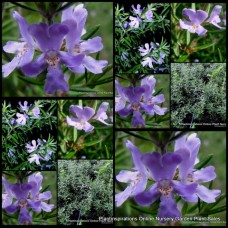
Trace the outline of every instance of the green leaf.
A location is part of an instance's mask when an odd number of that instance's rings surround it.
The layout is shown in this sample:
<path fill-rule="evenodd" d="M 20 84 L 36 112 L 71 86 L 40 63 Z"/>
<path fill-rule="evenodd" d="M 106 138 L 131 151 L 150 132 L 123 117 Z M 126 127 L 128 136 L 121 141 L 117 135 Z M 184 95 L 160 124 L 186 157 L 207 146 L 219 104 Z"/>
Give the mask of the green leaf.
<path fill-rule="evenodd" d="M 190 56 L 188 55 L 184 55 L 180 57 L 179 57 L 176 62 L 183 62 Z"/>
<path fill-rule="evenodd" d="M 72 91 L 79 92 L 100 92 L 98 90 L 90 89 L 91 88 L 86 88 L 78 87 L 78 84 L 77 86 L 73 86 L 69 89 Z"/>
<path fill-rule="evenodd" d="M 102 142 L 102 139 L 98 140 L 96 140 L 91 142 L 85 143 L 83 145 L 84 147 L 88 147 L 99 143 Z"/>
<path fill-rule="evenodd" d="M 18 77 L 22 80 L 31 84 L 38 85 L 42 85 L 43 87 L 44 83 L 45 82 L 40 82 L 36 79 L 26 77 L 18 75 Z"/>
<path fill-rule="evenodd" d="M 220 62 L 223 62 L 223 60 L 221 52 L 219 48 L 218 47 L 219 58 Z"/>
<path fill-rule="evenodd" d="M 202 50 L 212 46 L 216 44 L 214 43 L 209 43 L 211 44 L 207 44 L 197 47 L 197 50 Z"/>
<path fill-rule="evenodd" d="M 190 42 L 190 32 L 188 31 L 186 31 L 186 45 L 189 46 Z"/>
<path fill-rule="evenodd" d="M 64 158 L 71 158 L 75 155 L 77 151 L 73 151 L 75 152 L 70 152 L 65 155 Z"/>
<path fill-rule="evenodd" d="M 185 201 L 182 209 L 182 215 L 185 215 L 188 207 L 188 203 L 186 202 Z"/>
<path fill-rule="evenodd" d="M 201 213 L 198 215 L 207 215 L 205 216 L 212 214 L 214 214 L 222 212 L 226 210 L 226 205 L 225 205 L 218 207 L 212 210 Z"/>
<path fill-rule="evenodd" d="M 130 132 L 126 131 L 124 131 L 124 132 L 133 136 L 144 140 L 152 142 L 151 141 L 151 139 L 149 139 L 140 135 Z"/>
<path fill-rule="evenodd" d="M 131 204 L 131 207 L 138 211 L 146 214 L 155 215 L 157 214 L 157 211 L 153 211 L 149 209 L 144 207 L 138 206 Z"/>
<path fill-rule="evenodd" d="M 202 161 L 195 165 L 196 170 L 197 169 L 200 169 L 206 165 L 208 163 L 210 163 L 208 162 L 212 159 L 213 155 L 214 154 L 210 154 L 207 158 L 203 159 Z"/>
<path fill-rule="evenodd" d="M 94 27 L 81 37 L 81 40 L 87 40 L 93 36 L 99 29 L 100 28 L 100 24 L 99 24 Z"/>
<path fill-rule="evenodd" d="M 77 130 L 74 126 L 73 131 L 73 141 L 76 142 L 77 138 Z"/>

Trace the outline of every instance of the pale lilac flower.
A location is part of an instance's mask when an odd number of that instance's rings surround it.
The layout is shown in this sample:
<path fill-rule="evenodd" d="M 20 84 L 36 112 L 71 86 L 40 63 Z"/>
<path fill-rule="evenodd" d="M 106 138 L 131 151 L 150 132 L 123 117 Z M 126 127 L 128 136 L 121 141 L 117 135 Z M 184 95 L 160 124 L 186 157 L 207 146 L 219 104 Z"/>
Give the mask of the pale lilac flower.
<path fill-rule="evenodd" d="M 139 4 L 137 4 L 137 8 L 135 8 L 133 4 L 131 7 L 132 7 L 134 13 L 140 15 L 141 15 L 144 8 L 142 9 L 141 10 L 141 5 Z"/>
<path fill-rule="evenodd" d="M 147 65 L 150 67 L 148 68 L 153 68 L 153 63 L 158 63 L 151 57 L 146 57 L 145 60 L 144 58 L 142 63 L 141 63 L 143 67 Z"/>
<path fill-rule="evenodd" d="M 28 31 L 33 37 L 36 41 L 40 49 L 43 53 L 39 55 L 35 61 L 23 66 L 22 70 L 25 75 L 29 77 L 35 77 L 45 70 L 47 67 L 47 77 L 46 82 L 44 88 L 45 93 L 52 94 L 60 90 L 66 93 L 69 89 L 69 84 L 65 81 L 63 71 L 62 73 L 61 67 L 62 63 L 68 67 L 72 67 L 80 65 L 84 57 L 84 54 L 78 54 L 68 53 L 60 50 L 65 35 L 69 32 L 69 28 L 65 24 L 56 23 L 49 26 L 43 22 L 39 24 L 33 24 L 28 27 Z"/>
<path fill-rule="evenodd" d="M 28 32 L 28 24 L 26 20 L 16 11 L 14 11 L 13 14 L 13 18 L 17 20 L 22 38 L 21 37 L 20 42 L 12 41 L 8 41 L 4 47 L 3 48 L 4 51 L 8 53 L 13 53 L 17 55 L 12 59 L 12 61 L 8 63 L 7 63 L 2 66 L 3 77 L 6 77 L 13 72 L 15 68 L 20 67 L 32 61 L 34 53 L 34 44 L 33 40 L 31 36 Z"/>
<path fill-rule="evenodd" d="M 153 47 L 153 45 L 151 42 L 151 48 L 150 46 L 147 42 L 145 45 L 145 49 L 142 47 L 139 48 L 140 53 L 141 51 L 140 55 L 143 56 L 144 56 L 150 53 Z"/>
<path fill-rule="evenodd" d="M 29 115 L 17 113 L 16 115 L 17 117 L 16 122 L 21 125 L 25 125 L 26 124 L 26 120 L 30 117 L 27 116 Z"/>
<path fill-rule="evenodd" d="M 27 113 L 28 109 L 29 111 L 30 105 L 29 106 L 27 101 L 24 101 L 24 105 L 21 104 L 21 102 L 18 103 L 20 107 L 20 108 L 22 111 L 26 111 Z"/>
<path fill-rule="evenodd" d="M 186 29 L 191 33 L 196 33 L 200 36 L 203 36 L 207 31 L 201 24 L 205 21 L 208 16 L 207 12 L 206 12 L 202 10 L 198 10 L 196 11 L 192 9 L 190 9 L 184 8 L 182 12 L 183 16 L 189 20 L 190 21 L 184 21 L 180 19 L 179 22 L 180 26 L 182 29 Z"/>
<path fill-rule="evenodd" d="M 43 178 L 43 177 L 40 172 L 37 173 L 31 174 L 28 178 L 28 183 L 30 183 L 33 187 L 30 192 L 31 193 L 29 202 L 31 201 L 36 202 L 40 202 L 38 207 L 36 209 L 37 212 L 41 212 L 41 210 L 45 211 L 46 212 L 51 212 L 54 207 L 54 204 L 48 204 L 45 202 L 42 201 L 50 200 L 52 197 L 52 195 L 50 191 L 45 191 L 47 192 L 40 193 L 41 186 Z"/>
<path fill-rule="evenodd" d="M 128 183 L 129 184 L 127 188 L 122 192 L 119 193 L 115 195 L 116 206 L 118 207 L 122 205 L 129 197 L 134 196 L 144 191 L 146 187 L 148 177 L 149 177 L 148 173 L 145 166 L 144 165 L 141 161 L 141 159 L 142 155 L 140 151 L 136 146 L 132 144 L 132 142 L 128 140 L 126 143 L 127 148 L 131 151 L 132 159 L 134 164 L 133 171 L 121 170 L 119 173 L 116 177 L 116 179 L 120 182 Z"/>
<path fill-rule="evenodd" d="M 28 208 L 32 208 L 32 210 L 37 211 L 40 205 L 41 201 L 37 201 L 35 202 L 31 200 L 28 199 L 29 192 L 32 188 L 32 184 L 28 183 L 25 183 L 21 184 L 17 183 L 15 184 L 9 184 L 9 188 L 12 193 L 16 199 L 16 201 L 12 204 L 4 208 L 5 211 L 9 214 L 13 214 L 19 210 L 20 210 L 18 220 L 20 224 L 30 223 L 32 222 L 32 218 L 28 210 Z"/>
<path fill-rule="evenodd" d="M 151 22 L 152 22 L 152 20 L 153 14 L 151 10 L 148 10 L 145 15 L 148 21 Z"/>
<path fill-rule="evenodd" d="M 35 160 L 36 165 L 40 166 L 40 162 L 39 159 L 43 160 L 43 158 L 38 154 L 35 154 L 31 155 L 31 156 L 28 160 L 30 164 L 34 162 Z"/>
<path fill-rule="evenodd" d="M 222 6 L 218 5 L 216 5 L 213 9 L 210 15 L 211 16 L 207 19 L 207 23 L 208 22 L 212 24 L 218 28 L 221 29 L 225 29 L 225 28 L 218 25 L 219 22 L 220 24 L 221 20 L 219 16 L 219 15 L 221 12 Z"/>
<path fill-rule="evenodd" d="M 108 126 L 113 125 L 111 124 L 110 124 L 104 121 L 107 119 L 108 119 L 108 117 L 106 113 L 108 108 L 109 104 L 108 102 L 103 102 L 98 109 L 97 113 L 96 114 L 93 118 L 94 119 L 99 121 Z"/>
<path fill-rule="evenodd" d="M 67 116 L 66 119 L 67 123 L 69 126 L 73 126 L 79 130 L 83 130 L 86 132 L 91 132 L 94 128 L 88 121 L 90 120 L 95 113 L 94 109 L 91 108 L 86 106 L 87 107 L 82 107 L 75 105 L 71 105 L 69 111 L 70 109 L 70 113 L 75 117 L 72 118 Z M 73 118 L 76 117 L 78 118 Z"/>
<path fill-rule="evenodd" d="M 205 183 L 215 179 L 216 175 L 214 171 L 215 167 L 211 166 L 206 167 L 199 170 L 194 169 L 194 165 L 196 164 L 197 157 L 199 150 L 201 142 L 196 133 L 194 133 L 188 136 L 185 135 L 179 138 L 175 142 L 175 147 L 174 151 L 182 157 L 182 161 L 179 165 L 178 170 L 179 168 L 179 177 L 182 182 L 187 183 L 196 183 L 197 185 L 196 191 L 193 195 L 187 196 L 184 198 L 190 202 L 198 202 L 198 197 L 203 201 L 207 203 L 211 203 L 216 202 L 215 198 L 221 194 L 221 190 L 211 190 L 200 184 L 201 183 Z"/>
<path fill-rule="evenodd" d="M 69 7 L 62 12 L 62 20 L 61 18 L 62 23 L 68 27 L 69 31 L 65 38 L 66 42 L 66 46 L 67 50 L 71 53 L 80 53 L 84 55 L 82 62 L 78 65 L 70 67 L 70 71 L 71 70 L 76 73 L 85 73 L 85 69 L 95 74 L 102 73 L 102 69 L 108 65 L 108 61 L 104 60 L 96 60 L 87 54 L 99 52 L 103 49 L 102 38 L 98 36 L 91 39 L 85 41 L 81 40 L 82 33 L 86 20 L 88 14 L 87 10 L 83 6 L 83 4 L 80 4 L 74 8 L 74 6 Z"/>
<path fill-rule="evenodd" d="M 147 191 L 140 193 L 135 196 L 135 199 L 138 204 L 142 206 L 148 206 L 153 203 L 160 198 L 160 207 L 158 211 L 158 217 L 163 218 L 174 218 L 181 217 L 181 212 L 177 209 L 177 205 L 173 195 L 176 194 L 180 196 L 185 200 L 185 197 L 190 196 L 194 193 L 197 185 L 195 182 L 190 184 L 181 182 L 173 179 L 176 171 L 177 166 L 181 163 L 182 159 L 180 155 L 173 153 L 166 153 L 163 155 L 157 152 L 152 152 L 154 153 L 146 154 L 142 155 L 141 161 L 149 170 L 151 176 L 155 182 L 151 186 Z"/>
<path fill-rule="evenodd" d="M 13 197 L 14 197 L 12 192 L 10 188 L 10 185 L 6 179 L 2 176 L 2 182 L 4 186 L 5 191 L 4 192 L 2 195 L 2 207 L 3 209 L 11 205 L 13 201 Z"/>
<path fill-rule="evenodd" d="M 118 94 L 115 98 L 115 112 L 117 112 L 121 110 L 125 107 L 126 101 L 128 100 L 123 91 L 123 87 L 121 86 L 117 80 L 115 80 L 116 90 L 117 88 Z"/>
<path fill-rule="evenodd" d="M 132 28 L 139 28 L 139 25 L 142 20 L 137 16 L 138 17 L 134 17 L 130 16 L 130 18 L 129 18 L 131 22 L 129 22 L 129 26 Z"/>
<path fill-rule="evenodd" d="M 164 53 L 160 53 L 160 56 L 158 60 L 157 59 L 157 64 L 162 65 L 160 64 L 164 63 L 165 54 Z"/>
<path fill-rule="evenodd" d="M 36 140 L 32 140 L 31 145 L 27 143 L 26 145 L 27 151 L 28 153 L 32 153 L 33 151 L 37 150 L 37 149 L 39 145 L 40 144 L 36 144 Z"/>
<path fill-rule="evenodd" d="M 129 22 L 125 22 L 123 26 L 125 27 L 123 28 L 127 28 L 129 24 Z"/>
<path fill-rule="evenodd" d="M 35 107 L 32 111 L 34 116 L 37 118 L 39 118 L 40 113 L 40 109 L 37 107 Z"/>

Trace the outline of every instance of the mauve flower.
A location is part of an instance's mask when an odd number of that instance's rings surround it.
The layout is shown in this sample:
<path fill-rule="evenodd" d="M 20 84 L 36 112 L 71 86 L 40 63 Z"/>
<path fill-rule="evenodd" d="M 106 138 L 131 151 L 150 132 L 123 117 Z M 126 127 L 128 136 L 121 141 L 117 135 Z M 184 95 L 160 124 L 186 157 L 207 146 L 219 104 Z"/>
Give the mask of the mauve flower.
<path fill-rule="evenodd" d="M 85 41 L 81 40 L 81 37 L 88 13 L 86 9 L 83 6 L 83 4 L 80 4 L 74 8 L 74 6 L 69 7 L 63 11 L 62 16 L 62 24 L 67 26 L 70 32 L 65 36 L 67 50 L 71 53 L 80 53 L 84 55 L 84 57 L 81 63 L 75 66 L 70 67 L 70 70 L 76 73 L 85 73 L 85 69 L 95 74 L 102 73 L 102 69 L 108 65 L 108 61 L 104 60 L 96 60 L 87 54 L 99 52 L 103 49 L 102 38 L 98 36 L 91 39 Z"/>
<path fill-rule="evenodd" d="M 50 191 L 45 191 L 47 192 L 40 193 L 43 177 L 39 171 L 38 173 L 34 173 L 29 176 L 28 179 L 28 184 L 29 182 L 32 186 L 32 188 L 30 191 L 30 200 L 27 201 L 31 202 L 30 201 L 36 202 L 40 202 L 39 206 L 36 209 L 37 212 L 41 212 L 41 210 L 45 211 L 46 212 L 51 212 L 54 207 L 54 204 L 48 204 L 42 201 L 50 200 L 52 197 L 52 195 Z"/>
<path fill-rule="evenodd" d="M 2 68 L 3 77 L 7 77 L 15 68 L 20 67 L 32 61 L 34 53 L 34 42 L 31 36 L 28 32 L 28 24 L 26 20 L 16 11 L 14 11 L 13 14 L 13 18 L 17 20 L 19 27 L 20 33 L 22 37 L 19 42 L 13 41 L 8 41 L 4 47 L 3 48 L 4 51 L 8 53 L 13 53 L 17 55 L 12 59 L 12 61 L 3 65 Z"/>
<path fill-rule="evenodd" d="M 118 94 L 115 98 L 115 112 L 117 112 L 121 110 L 125 107 L 126 101 L 128 100 L 123 91 L 123 88 L 117 80 L 115 80 L 116 90 L 117 88 Z"/>
<path fill-rule="evenodd" d="M 31 155 L 31 156 L 28 160 L 30 164 L 34 162 L 35 160 L 36 165 L 40 166 L 40 163 L 39 159 L 44 160 L 39 154 L 35 154 Z"/>
<path fill-rule="evenodd" d="M 152 22 L 152 20 L 153 14 L 151 10 L 148 10 L 145 15 L 148 21 L 151 22 Z"/>
<path fill-rule="evenodd" d="M 31 210 L 38 211 L 41 201 L 37 201 L 35 202 L 31 200 L 28 200 L 29 192 L 32 188 L 32 184 L 28 183 L 25 183 L 21 184 L 17 183 L 15 184 L 9 184 L 10 191 L 11 191 L 16 199 L 16 201 L 12 204 L 4 208 L 7 213 L 9 214 L 13 214 L 17 211 L 20 210 L 18 220 L 20 224 L 30 223 L 32 222 L 32 218 L 28 210 L 29 207 L 33 209 Z"/>
<path fill-rule="evenodd" d="M 150 53 L 153 47 L 153 43 L 151 43 L 151 48 L 150 46 L 147 42 L 145 45 L 145 49 L 142 47 L 141 46 L 138 50 L 142 53 L 139 54 L 142 56 L 144 56 Z"/>
<path fill-rule="evenodd" d="M 188 136 L 185 135 L 179 138 L 175 142 L 175 147 L 174 151 L 182 157 L 182 161 L 179 165 L 178 170 L 179 168 L 179 177 L 182 182 L 187 183 L 196 183 L 197 187 L 195 193 L 190 196 L 186 196 L 185 199 L 190 202 L 198 202 L 198 197 L 203 201 L 207 203 L 212 203 L 216 201 L 215 198 L 221 194 L 221 190 L 210 190 L 204 186 L 199 183 L 205 183 L 215 179 L 216 175 L 214 171 L 215 167 L 211 166 L 206 167 L 199 170 L 194 169 L 194 166 L 196 163 L 198 153 L 201 142 L 196 133 L 194 133 Z"/>
<path fill-rule="evenodd" d="M 144 165 L 141 161 L 142 154 L 138 148 L 132 144 L 132 142 L 128 140 L 126 143 L 127 148 L 129 148 L 131 153 L 133 162 L 134 164 L 133 171 L 131 171 L 121 170 L 117 176 L 116 175 L 116 179 L 120 182 L 128 183 L 129 185 L 124 191 L 119 193 L 115 195 L 116 206 L 118 207 L 122 205 L 129 197 L 134 196 L 144 191 L 146 187 L 148 177 L 148 173 Z"/>
<path fill-rule="evenodd" d="M 142 9 L 141 10 L 141 5 L 139 4 L 137 4 L 137 8 L 134 7 L 134 5 L 131 6 L 133 10 L 134 13 L 140 15 L 141 15 L 142 12 L 144 8 Z"/>
<path fill-rule="evenodd" d="M 88 121 L 90 120 L 95 113 L 94 109 L 93 109 L 89 107 L 82 107 L 75 105 L 71 105 L 69 110 L 72 115 L 78 118 L 72 118 L 67 116 L 66 119 L 67 123 L 69 126 L 73 126 L 79 130 L 83 130 L 86 132 L 91 132 L 94 128 Z"/>
<path fill-rule="evenodd" d="M 21 110 L 24 111 L 28 111 L 30 106 L 30 104 L 29 106 L 27 101 L 24 101 L 24 105 L 22 105 L 20 101 L 18 104 L 19 104 Z"/>
<path fill-rule="evenodd" d="M 129 26 L 132 28 L 139 28 L 139 25 L 142 20 L 137 16 L 138 17 L 134 17 L 130 16 L 129 18 L 131 22 L 129 22 Z"/>
<path fill-rule="evenodd" d="M 218 28 L 221 29 L 225 29 L 225 28 L 218 25 L 219 22 L 220 24 L 221 20 L 219 16 L 219 15 L 221 12 L 222 6 L 218 5 L 216 5 L 213 9 L 210 15 L 211 16 L 207 19 L 207 23 L 208 22 L 212 24 Z"/>
<path fill-rule="evenodd" d="M 154 179 L 155 183 L 150 186 L 149 189 L 144 192 L 140 193 L 135 196 L 135 199 L 138 204 L 142 206 L 148 206 L 153 203 L 160 198 L 160 207 L 158 211 L 158 217 L 163 218 L 174 218 L 181 217 L 181 214 L 177 208 L 176 202 L 173 196 L 176 194 L 180 196 L 184 199 L 185 197 L 190 196 L 194 193 L 197 185 L 196 183 L 187 184 L 173 179 L 176 171 L 177 166 L 181 163 L 182 159 L 180 155 L 173 153 L 166 153 L 163 155 L 157 152 L 152 152 L 154 153 L 146 154 L 142 155 L 141 161 L 149 170 L 151 177 Z"/>
<path fill-rule="evenodd" d="M 45 93 L 52 94 L 59 90 L 66 92 L 69 90 L 69 84 L 64 80 L 64 75 L 61 69 L 61 63 L 68 67 L 72 67 L 80 65 L 85 54 L 78 54 L 68 53 L 60 50 L 63 40 L 65 36 L 69 31 L 68 27 L 65 25 L 57 23 L 53 24 L 50 26 L 44 23 L 39 24 L 33 24 L 28 27 L 28 31 L 33 37 L 36 41 L 40 49 L 43 53 L 39 55 L 35 61 L 28 64 L 22 67 L 22 70 L 25 75 L 29 77 L 35 77 L 45 70 L 47 67 L 47 77 L 46 82 L 44 88 Z"/>
<path fill-rule="evenodd" d="M 204 10 L 199 10 L 195 11 L 192 9 L 188 9 L 184 8 L 182 12 L 183 16 L 189 20 L 190 21 L 184 21 L 180 19 L 179 22 L 180 26 L 182 29 L 186 29 L 191 33 L 196 33 L 200 36 L 204 35 L 207 31 L 201 24 L 205 21 L 208 16 L 207 12 L 203 11 Z"/>
<path fill-rule="evenodd" d="M 31 145 L 27 143 L 26 145 L 27 151 L 28 153 L 32 153 L 33 151 L 37 150 L 37 149 L 39 145 L 38 143 L 37 145 L 35 140 L 32 140 Z"/>
<path fill-rule="evenodd" d="M 37 107 L 35 107 L 32 111 L 34 116 L 37 118 L 39 118 L 40 113 L 40 109 Z"/>
<path fill-rule="evenodd" d="M 13 196 L 14 197 L 12 192 L 10 188 L 10 185 L 6 179 L 2 176 L 2 182 L 4 186 L 5 191 L 4 192 L 2 195 L 2 207 L 3 209 L 11 205 L 13 200 Z"/>
<path fill-rule="evenodd" d="M 21 125 L 25 125 L 26 124 L 26 120 L 29 118 L 28 115 L 24 114 L 16 113 L 17 118 L 16 121 L 17 123 Z"/>
<path fill-rule="evenodd" d="M 108 119 L 108 117 L 106 113 L 108 108 L 109 104 L 108 102 L 103 102 L 98 109 L 97 113 L 96 114 L 93 118 L 94 119 L 99 121 L 108 126 L 113 125 L 111 124 L 110 124 L 104 121 L 107 119 Z"/>
<path fill-rule="evenodd" d="M 148 68 L 153 68 L 153 64 L 151 63 L 158 63 L 151 57 L 146 57 L 145 60 L 144 58 L 142 63 L 141 63 L 143 67 L 147 65 L 150 67 Z"/>

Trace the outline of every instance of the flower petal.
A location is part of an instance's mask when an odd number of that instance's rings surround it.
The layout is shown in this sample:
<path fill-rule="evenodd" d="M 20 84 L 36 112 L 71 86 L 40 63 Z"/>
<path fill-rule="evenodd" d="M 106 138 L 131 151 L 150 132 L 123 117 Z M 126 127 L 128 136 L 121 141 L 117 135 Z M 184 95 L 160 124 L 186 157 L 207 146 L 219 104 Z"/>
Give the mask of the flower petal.
<path fill-rule="evenodd" d="M 125 108 L 120 110 L 120 111 L 117 112 L 120 116 L 125 117 L 129 116 L 132 112 L 132 108 L 131 110 L 130 106 L 129 106 Z"/>
<path fill-rule="evenodd" d="M 165 99 L 164 94 L 159 94 L 159 95 L 152 97 L 152 103 L 157 104 L 159 104 L 165 102 Z"/>
<path fill-rule="evenodd" d="M 54 204 L 48 204 L 44 202 L 41 202 L 41 209 L 46 212 L 51 212 L 54 207 Z"/>
<path fill-rule="evenodd" d="M 141 206 L 148 206 L 153 203 L 159 198 L 161 194 L 158 190 L 158 187 L 156 182 L 155 184 L 154 184 L 146 191 L 139 194 L 135 196 L 135 201 Z"/>
<path fill-rule="evenodd" d="M 22 50 L 25 44 L 25 42 L 24 42 L 9 41 L 3 46 L 3 50 L 8 53 L 16 53 L 20 50 Z"/>
<path fill-rule="evenodd" d="M 29 26 L 28 30 L 30 34 L 34 37 L 38 44 L 40 49 L 44 52 L 48 51 L 49 50 L 53 50 L 58 51 L 60 48 L 64 37 L 69 31 L 68 27 L 59 23 L 51 24 L 53 25 L 49 26 L 48 25 L 44 23 L 39 23 L 41 24 L 33 24 Z"/>
<path fill-rule="evenodd" d="M 74 67 L 69 67 L 69 69 L 73 72 L 78 73 L 76 74 L 81 74 L 85 73 L 85 68 L 81 63 L 81 65 Z"/>
<path fill-rule="evenodd" d="M 3 209 L 5 209 L 5 210 L 8 214 L 12 214 L 16 212 L 19 208 L 18 203 L 18 201 L 15 201 L 14 203 L 9 206 Z"/>
<path fill-rule="evenodd" d="M 199 25 L 196 30 L 196 32 L 199 36 L 203 36 L 207 31 L 205 28 L 200 25 Z"/>
<path fill-rule="evenodd" d="M 40 55 L 39 55 L 35 61 L 27 64 L 25 65 L 21 68 L 24 74 L 29 77 L 35 77 L 41 73 L 47 66 L 47 63 L 45 61 L 45 56 L 46 55 L 42 54 Z"/>
<path fill-rule="evenodd" d="M 221 190 L 210 190 L 204 186 L 202 185 L 198 185 L 196 191 L 196 193 L 200 199 L 207 203 L 211 203 L 216 202 L 215 198 L 221 194 Z"/>
<path fill-rule="evenodd" d="M 207 12 L 203 11 L 204 10 L 199 10 L 195 11 L 191 9 L 187 9 L 185 8 L 182 12 L 183 16 L 188 19 L 192 22 L 196 23 L 198 25 L 205 21 L 208 16 Z"/>
<path fill-rule="evenodd" d="M 203 168 L 194 172 L 194 178 L 197 183 L 208 182 L 215 179 L 216 177 L 215 171 L 213 170 L 215 170 L 214 166 L 209 166 L 205 168 Z"/>
<path fill-rule="evenodd" d="M 40 208 L 41 202 L 40 200 L 36 201 L 27 199 L 29 200 L 27 200 L 28 202 L 28 206 L 32 208 L 32 210 L 37 211 L 35 212 L 40 212 Z"/>
<path fill-rule="evenodd" d="M 131 125 L 134 127 L 144 127 L 145 125 L 145 121 L 142 115 L 139 111 L 134 111 L 133 114 Z"/>
<path fill-rule="evenodd" d="M 87 121 L 92 118 L 92 117 L 95 113 L 95 110 L 93 108 L 87 107 L 88 106 L 82 108 L 82 107 L 75 105 L 71 105 L 69 109 L 71 114 L 78 117 L 78 119 Z"/>
<path fill-rule="evenodd" d="M 159 115 L 164 115 L 167 110 L 167 108 L 162 108 L 157 105 L 154 105 L 153 109 L 155 110 L 153 111 Z"/>
<path fill-rule="evenodd" d="M 137 183 L 135 186 L 135 187 L 132 192 L 132 196 L 135 196 L 141 193 L 146 189 L 147 181 L 147 177 L 142 177 Z"/>
<path fill-rule="evenodd" d="M 18 63 L 18 67 L 21 67 L 31 62 L 33 58 L 34 53 L 34 49 L 33 46 L 29 46 L 28 48 L 21 57 L 20 60 L 19 65 Z"/>
<path fill-rule="evenodd" d="M 143 97 L 144 95 L 144 101 L 147 101 L 150 97 L 151 99 L 152 93 L 153 93 L 156 82 L 156 79 L 152 76 L 148 76 L 150 77 L 146 77 L 141 80 L 141 85 L 145 90 Z"/>
<path fill-rule="evenodd" d="M 217 16 L 218 18 L 218 16 L 221 12 L 222 6 L 220 5 L 216 5 L 211 12 L 210 16 L 207 20 L 207 22 L 211 23 Z"/>
<path fill-rule="evenodd" d="M 82 51 L 84 54 L 95 53 L 103 49 L 102 38 L 98 36 L 96 37 L 95 37 L 91 39 L 89 39 L 80 43 L 80 47 Z"/>
<path fill-rule="evenodd" d="M 168 197 L 161 196 L 161 200 L 160 205 L 158 212 L 158 217 L 163 218 L 181 218 L 181 214 L 179 210 L 178 211 L 176 202 L 172 196 Z M 159 221 L 162 223 L 163 223 L 167 222 L 164 220 Z"/>
<path fill-rule="evenodd" d="M 121 170 L 117 176 L 116 174 L 116 179 L 120 182 L 126 183 L 130 183 L 135 180 L 138 174 L 139 173 L 135 171 L 133 172 L 131 171 Z"/>
<path fill-rule="evenodd" d="M 84 131 L 86 132 L 90 132 L 94 129 L 94 125 L 93 127 L 89 122 L 85 122 L 83 128 Z"/>
<path fill-rule="evenodd" d="M 29 183 L 25 183 L 21 184 L 17 183 L 16 184 L 12 184 L 10 187 L 11 191 L 13 192 L 17 199 L 23 199 L 21 198 L 27 199 L 29 191 L 32 189 L 32 185 Z"/>
<path fill-rule="evenodd" d="M 18 65 L 20 61 L 20 58 L 16 56 L 17 57 L 15 57 L 10 61 L 12 62 L 7 63 L 2 66 L 2 69 L 3 77 L 6 77 L 13 72 Z"/>
<path fill-rule="evenodd" d="M 199 184 L 195 183 L 187 184 L 179 181 L 173 180 L 172 179 L 173 186 L 175 193 L 176 193 L 182 197 L 187 197 L 194 194 L 196 191 L 196 189 L 198 185 Z"/>
<path fill-rule="evenodd" d="M 20 210 L 18 220 L 20 224 L 30 223 L 32 222 L 32 218 L 29 213 L 28 209 L 25 207 L 21 207 Z"/>
<path fill-rule="evenodd" d="M 83 63 L 82 62 L 84 58 L 84 54 L 73 54 L 61 51 L 58 53 L 60 54 L 60 58 L 61 62 L 67 66 L 68 67 L 73 67 L 78 66 Z"/>
<path fill-rule="evenodd" d="M 144 88 L 140 86 L 136 87 L 133 87 L 129 86 L 131 87 L 126 87 L 122 89 L 122 90 L 125 95 L 129 100 L 131 104 L 135 103 L 139 103 L 141 100 L 142 96 L 145 91 L 145 88 Z"/>
<path fill-rule="evenodd" d="M 98 109 L 97 113 L 96 114 L 93 118 L 94 119 L 100 118 L 99 117 L 102 113 L 107 111 L 109 104 L 108 102 L 102 102 Z"/>
<path fill-rule="evenodd" d="M 128 186 L 124 191 L 119 193 L 115 195 L 115 200 L 117 208 L 118 207 L 122 205 L 131 195 L 133 188 L 132 186 Z"/>
<path fill-rule="evenodd" d="M 108 62 L 109 61 L 103 60 L 96 60 L 93 58 L 89 56 L 85 56 L 82 62 L 82 63 L 85 67 L 86 68 L 91 72 L 95 74 L 97 74 L 102 73 L 102 69 L 107 66 Z"/>
<path fill-rule="evenodd" d="M 59 90 L 61 90 L 63 92 L 67 92 L 69 90 L 69 86 L 67 82 L 65 81 L 63 72 L 62 71 L 59 67 L 56 68 L 52 67 L 48 67 L 48 70 L 46 82 L 44 88 L 45 93 L 49 94 L 53 94 Z"/>

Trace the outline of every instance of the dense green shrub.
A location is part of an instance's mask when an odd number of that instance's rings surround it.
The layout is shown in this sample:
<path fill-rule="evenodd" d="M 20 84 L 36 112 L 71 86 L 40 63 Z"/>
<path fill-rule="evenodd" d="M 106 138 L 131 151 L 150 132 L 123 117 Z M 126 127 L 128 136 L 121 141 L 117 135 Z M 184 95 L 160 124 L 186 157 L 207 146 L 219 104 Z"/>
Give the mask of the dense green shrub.
<path fill-rule="evenodd" d="M 173 127 L 201 127 L 214 126 L 218 125 L 223 126 L 226 121 L 226 65 L 217 63 L 209 64 L 172 64 L 171 81 L 171 121 Z"/>
<path fill-rule="evenodd" d="M 99 160 L 101 161 L 92 160 L 62 161 L 58 161 L 58 203 L 59 207 L 58 212 L 58 223 L 68 225 L 77 225 L 94 220 L 99 220 L 99 217 L 111 217 L 113 214 L 113 166 L 111 160 Z"/>

